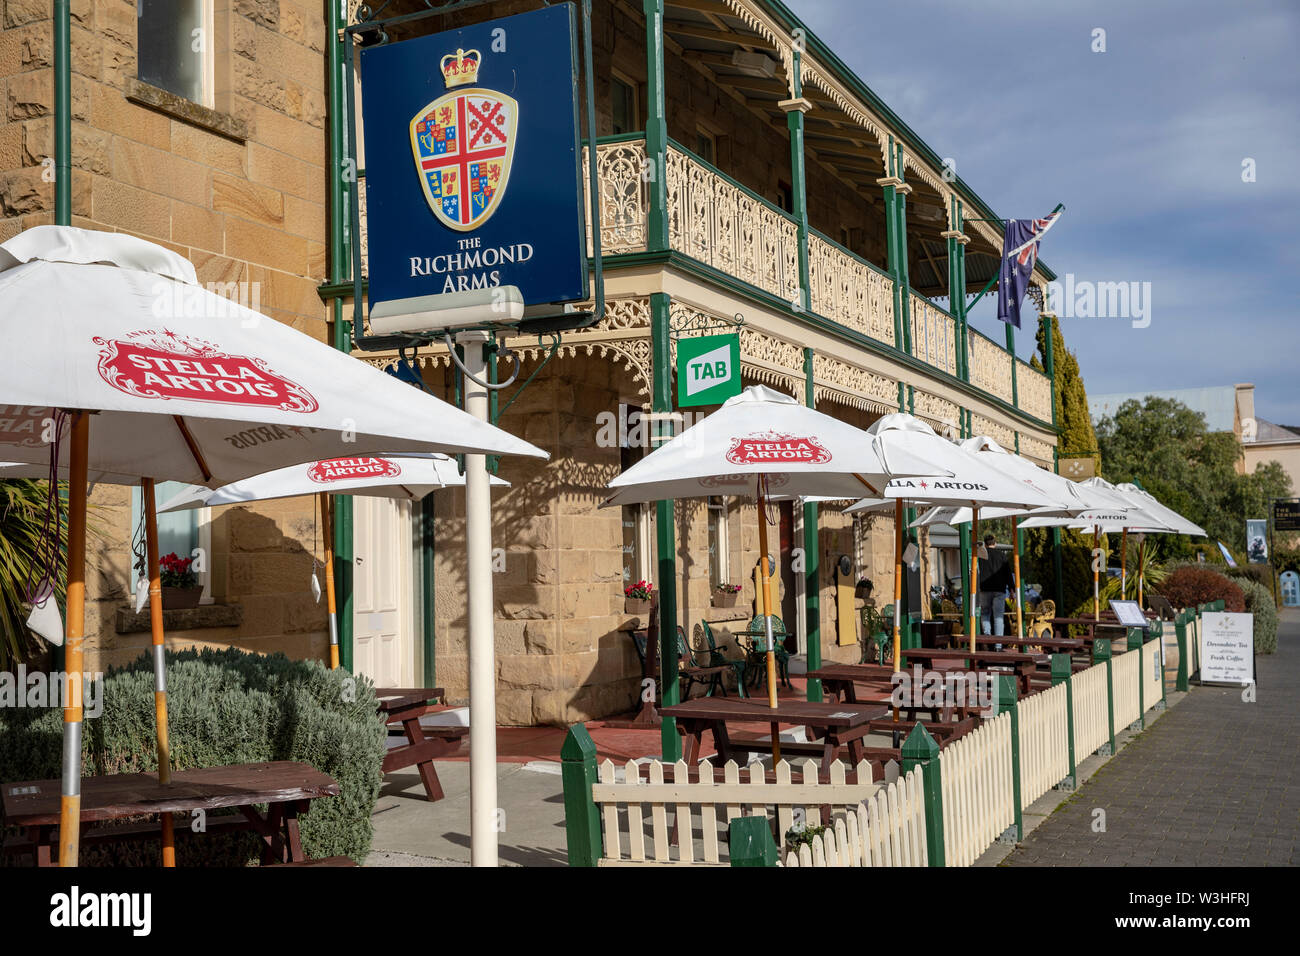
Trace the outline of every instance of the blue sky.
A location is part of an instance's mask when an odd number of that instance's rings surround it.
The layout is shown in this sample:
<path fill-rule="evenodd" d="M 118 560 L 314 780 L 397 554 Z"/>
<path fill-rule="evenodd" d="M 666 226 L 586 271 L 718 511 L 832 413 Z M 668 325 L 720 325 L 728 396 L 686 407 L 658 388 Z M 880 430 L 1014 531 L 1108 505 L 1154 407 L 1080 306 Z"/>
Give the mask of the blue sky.
<path fill-rule="evenodd" d="M 1076 282 L 1150 282 L 1150 326 L 1136 329 L 1129 318 L 1061 318 L 1067 346 L 1078 354 L 1089 394 L 1254 382 L 1257 416 L 1300 427 L 1300 162 L 1300 66 L 1300 5 L 1293 0 L 1242 0 L 1236 3 L 1160 0 L 1053 3 L 1040 0 L 905 0 L 786 0 L 787 4 L 940 156 L 954 158 L 958 174 L 1001 215 L 1022 218 L 1045 215 L 1059 201 L 1068 209 L 1042 244 L 1041 256 L 1061 278 L 1072 272 Z M 1002 339 L 988 296 L 972 315 L 973 326 Z M 1025 358 L 1034 346 L 1027 322 L 1017 350 Z M 1094 29 L 1105 29 L 1106 52 L 1093 52 Z M 1242 182 L 1245 158 L 1255 160 L 1255 182 Z"/>

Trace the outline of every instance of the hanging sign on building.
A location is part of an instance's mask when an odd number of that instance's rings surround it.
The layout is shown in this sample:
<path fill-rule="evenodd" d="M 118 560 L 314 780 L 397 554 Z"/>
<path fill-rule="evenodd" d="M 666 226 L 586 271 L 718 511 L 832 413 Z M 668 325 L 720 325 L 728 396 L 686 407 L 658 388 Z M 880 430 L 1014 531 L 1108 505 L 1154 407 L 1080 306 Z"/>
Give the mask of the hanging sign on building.
<path fill-rule="evenodd" d="M 679 407 L 717 405 L 741 393 L 739 336 L 734 334 L 680 338 L 677 343 L 677 402 Z"/>
<path fill-rule="evenodd" d="M 1273 502 L 1273 523 L 1274 531 L 1300 531 L 1300 501 L 1294 500 L 1278 500 Z"/>
<path fill-rule="evenodd" d="M 578 80 L 573 6 L 564 4 L 442 33 L 363 49 L 360 54 L 370 303 L 509 286 L 519 287 L 528 305 L 579 301 L 589 296 L 577 101 Z"/>

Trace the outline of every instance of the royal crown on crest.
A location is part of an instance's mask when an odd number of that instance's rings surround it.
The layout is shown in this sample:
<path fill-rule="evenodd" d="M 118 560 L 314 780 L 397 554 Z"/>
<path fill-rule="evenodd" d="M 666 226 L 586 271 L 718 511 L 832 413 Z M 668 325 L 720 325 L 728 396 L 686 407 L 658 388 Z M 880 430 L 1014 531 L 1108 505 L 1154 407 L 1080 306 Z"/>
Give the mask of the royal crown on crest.
<path fill-rule="evenodd" d="M 445 79 L 446 87 L 452 88 L 476 82 L 481 60 L 481 53 L 477 50 L 466 51 L 459 48 L 455 53 L 444 56 L 440 62 L 440 67 Z"/>

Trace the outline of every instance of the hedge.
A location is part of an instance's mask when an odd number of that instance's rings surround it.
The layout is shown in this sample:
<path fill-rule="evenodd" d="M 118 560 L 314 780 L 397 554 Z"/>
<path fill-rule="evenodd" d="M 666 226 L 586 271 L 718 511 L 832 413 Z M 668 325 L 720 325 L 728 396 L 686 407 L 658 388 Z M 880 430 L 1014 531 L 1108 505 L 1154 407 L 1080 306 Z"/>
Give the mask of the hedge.
<path fill-rule="evenodd" d="M 169 653 L 167 679 L 172 770 L 278 760 L 302 761 L 333 777 L 340 786 L 339 796 L 317 799 L 299 823 L 304 850 L 311 857 L 346 855 L 360 863 L 368 853 L 372 837 L 371 814 L 381 786 L 386 729 L 377 715 L 375 694 L 369 682 L 315 661 L 293 661 L 281 654 L 266 656 L 230 649 Z M 87 721 L 83 741 L 83 775 L 157 771 L 152 660 L 147 654 L 127 666 L 104 675 L 103 714 Z M 60 776 L 62 710 L 15 708 L 0 711 L 0 781 L 51 779 Z M 251 833 L 220 836 L 190 835 L 176 841 L 178 865 L 245 865 L 259 859 L 259 840 Z M 157 842 L 136 841 L 84 847 L 82 865 L 157 865 Z"/>
<path fill-rule="evenodd" d="M 1250 577 L 1234 575 L 1245 596 L 1245 610 L 1253 615 L 1254 646 L 1257 653 L 1272 654 L 1277 650 L 1278 614 L 1272 591 Z"/>
<path fill-rule="evenodd" d="M 1175 608 L 1194 608 L 1201 604 L 1224 599 L 1226 612 L 1240 612 L 1245 611 L 1245 596 L 1238 584 L 1219 572 L 1203 565 L 1193 564 L 1180 564 L 1171 568 L 1159 588 L 1159 593 L 1166 597 Z"/>

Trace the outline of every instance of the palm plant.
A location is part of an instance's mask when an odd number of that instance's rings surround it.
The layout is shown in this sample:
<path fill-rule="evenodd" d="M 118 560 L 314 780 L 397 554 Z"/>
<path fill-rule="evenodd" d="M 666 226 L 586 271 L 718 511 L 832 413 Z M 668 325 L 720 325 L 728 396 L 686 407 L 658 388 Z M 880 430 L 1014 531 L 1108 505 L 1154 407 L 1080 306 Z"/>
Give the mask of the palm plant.
<path fill-rule="evenodd" d="M 30 609 L 25 590 L 29 581 L 39 580 L 45 568 L 39 567 L 42 536 L 46 529 L 47 482 L 23 479 L 0 481 L 0 670 L 27 659 L 37 647 L 37 641 L 25 624 Z M 66 495 L 60 493 L 56 498 L 60 512 L 59 554 L 66 555 Z M 65 593 L 65 561 L 60 560 L 54 580 L 56 601 L 63 606 Z"/>

